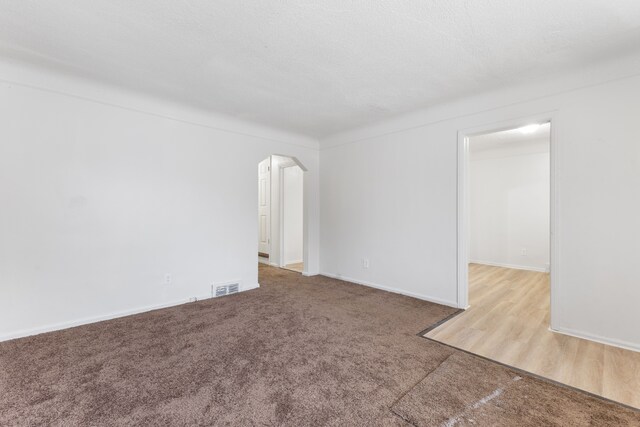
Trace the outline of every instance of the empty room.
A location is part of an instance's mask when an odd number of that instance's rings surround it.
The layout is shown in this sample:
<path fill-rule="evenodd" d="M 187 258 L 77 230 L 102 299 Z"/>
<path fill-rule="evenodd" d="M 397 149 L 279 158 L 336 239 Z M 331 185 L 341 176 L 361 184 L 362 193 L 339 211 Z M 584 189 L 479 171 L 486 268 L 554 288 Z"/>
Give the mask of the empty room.
<path fill-rule="evenodd" d="M 0 2 L 0 426 L 640 426 L 640 273 L 637 267 L 640 245 L 640 2 L 595 0 L 401 1 L 241 1 L 7 0 Z"/>

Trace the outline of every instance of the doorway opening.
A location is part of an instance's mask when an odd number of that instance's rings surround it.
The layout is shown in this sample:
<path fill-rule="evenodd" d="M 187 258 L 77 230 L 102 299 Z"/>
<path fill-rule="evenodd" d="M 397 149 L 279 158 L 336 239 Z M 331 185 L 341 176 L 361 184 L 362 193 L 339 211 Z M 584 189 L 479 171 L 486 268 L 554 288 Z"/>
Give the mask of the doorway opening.
<path fill-rule="evenodd" d="M 274 154 L 258 163 L 258 261 L 265 264 L 298 272 L 305 274 L 305 259 L 307 251 L 305 235 L 306 213 L 305 205 L 304 180 L 306 169 L 302 163 L 294 157 Z"/>
<path fill-rule="evenodd" d="M 628 396 L 617 393 L 620 387 L 602 385 L 614 378 L 628 378 L 602 361 L 616 359 L 611 355 L 626 353 L 624 357 L 632 366 L 635 354 L 612 346 L 559 332 L 553 320 L 558 318 L 558 300 L 562 285 L 558 272 L 562 266 L 559 254 L 559 196 L 556 177 L 561 169 L 559 151 L 557 112 L 539 116 L 460 131 L 458 137 L 458 306 L 463 310 L 423 333 L 424 337 L 603 397 L 629 403 Z M 503 150 L 498 153 L 491 151 L 491 146 Z"/>
<path fill-rule="evenodd" d="M 555 126 L 550 115 L 460 132 L 458 148 L 458 306 L 465 310 L 447 322 L 427 332 L 425 337 L 543 376 L 565 382 L 554 375 L 565 370 L 564 359 L 558 356 L 568 344 L 553 331 L 554 307 L 553 299 L 557 291 L 557 219 L 555 177 L 557 143 L 555 139 Z"/>
<path fill-rule="evenodd" d="M 550 160 L 551 130 L 550 121 L 511 129 L 468 136 L 467 225 L 468 302 L 486 324 L 506 324 L 516 317 L 521 324 L 522 334 L 528 334 L 538 328 L 548 329 L 550 322 L 550 244 L 551 164 Z M 487 327 L 487 338 L 499 328 Z"/>
<path fill-rule="evenodd" d="M 556 222 L 555 210 L 554 157 L 555 146 L 552 142 L 552 122 L 550 117 L 532 119 L 494 128 L 488 127 L 459 134 L 458 159 L 459 163 L 458 184 L 458 306 L 465 309 L 481 300 L 481 296 L 473 297 L 474 291 L 481 292 L 481 288 L 473 289 L 478 284 L 477 277 L 491 269 L 493 275 L 529 276 L 527 272 L 542 273 L 539 281 L 544 282 L 543 303 L 546 307 L 544 323 L 547 328 L 553 323 L 553 289 L 556 266 L 553 258 L 557 255 L 554 233 Z M 484 289 L 495 292 L 496 288 Z"/>
<path fill-rule="evenodd" d="M 563 344 L 552 331 L 557 269 L 556 215 L 555 160 L 556 144 L 552 116 L 543 116 L 459 132 L 458 148 L 458 307 L 466 310 L 447 322 L 426 333 L 425 337 L 513 366 L 554 379 L 551 370 L 561 371 L 562 359 L 555 357 Z"/>

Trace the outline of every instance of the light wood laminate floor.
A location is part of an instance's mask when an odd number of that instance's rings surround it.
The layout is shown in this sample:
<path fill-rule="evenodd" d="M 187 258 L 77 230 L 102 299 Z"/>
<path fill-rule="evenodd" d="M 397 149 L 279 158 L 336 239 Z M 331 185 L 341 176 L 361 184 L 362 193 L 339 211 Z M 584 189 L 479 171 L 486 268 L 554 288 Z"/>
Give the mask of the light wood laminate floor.
<path fill-rule="evenodd" d="M 549 329 L 550 288 L 549 274 L 475 264 L 469 264 L 470 309 L 429 332 L 425 336 L 450 345 L 619 402 L 635 407 L 640 409 L 640 353 L 552 332 Z"/>

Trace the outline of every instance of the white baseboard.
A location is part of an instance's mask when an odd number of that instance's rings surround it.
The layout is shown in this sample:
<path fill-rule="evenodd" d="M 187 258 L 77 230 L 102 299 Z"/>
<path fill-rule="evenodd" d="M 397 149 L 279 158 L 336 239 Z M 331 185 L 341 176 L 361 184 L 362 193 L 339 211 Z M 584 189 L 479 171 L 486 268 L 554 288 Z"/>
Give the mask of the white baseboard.
<path fill-rule="evenodd" d="M 142 313 L 146 312 L 180 305 L 188 303 L 212 298 L 213 297 L 209 294 L 157 304 L 131 309 L 114 312 L 108 314 L 83 318 L 81 319 L 64 322 L 61 322 L 40 327 L 25 329 L 6 334 L 0 335 L 0 342 L 61 330 L 84 325 L 113 319 Z M 252 285 L 242 286 L 242 292 L 258 288 L 260 285 L 257 283 Z"/>
<path fill-rule="evenodd" d="M 546 268 L 534 267 L 517 265 L 511 264 L 491 262 L 491 261 L 470 260 L 469 263 L 485 265 L 512 269 L 525 270 L 539 272 L 548 272 Z"/>
<path fill-rule="evenodd" d="M 608 338 L 596 335 L 574 330 L 567 328 L 553 328 L 549 327 L 549 330 L 553 332 L 578 338 L 592 341 L 611 346 L 618 347 L 624 349 L 633 351 L 640 352 L 640 344 L 632 343 L 622 340 Z"/>
<path fill-rule="evenodd" d="M 311 277 L 319 275 L 321 273 L 314 272 L 316 273 L 304 271 L 301 274 L 306 277 Z"/>
<path fill-rule="evenodd" d="M 425 295 L 410 292 L 396 288 L 382 285 L 366 281 L 356 279 L 327 272 L 320 272 L 320 275 L 353 283 L 386 291 L 399 294 L 434 303 L 448 306 L 458 308 L 456 301 L 450 301 Z"/>

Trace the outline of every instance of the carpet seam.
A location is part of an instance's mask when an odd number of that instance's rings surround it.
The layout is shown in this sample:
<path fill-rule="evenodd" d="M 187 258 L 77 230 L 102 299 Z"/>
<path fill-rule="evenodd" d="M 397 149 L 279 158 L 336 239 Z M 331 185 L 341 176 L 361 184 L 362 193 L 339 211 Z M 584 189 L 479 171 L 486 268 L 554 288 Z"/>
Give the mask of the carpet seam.
<path fill-rule="evenodd" d="M 388 409 L 393 414 L 399 417 L 415 427 L 417 425 L 415 424 L 401 415 L 400 415 L 393 410 L 393 407 L 408 394 L 413 390 L 428 377 L 438 369 L 455 353 L 451 353 L 437 365 L 434 369 L 427 373 L 422 377 L 408 389 L 404 392 L 392 402 Z"/>

